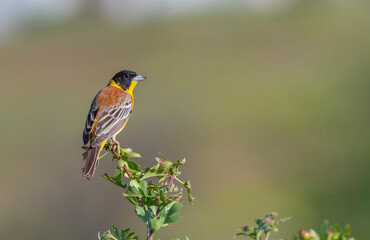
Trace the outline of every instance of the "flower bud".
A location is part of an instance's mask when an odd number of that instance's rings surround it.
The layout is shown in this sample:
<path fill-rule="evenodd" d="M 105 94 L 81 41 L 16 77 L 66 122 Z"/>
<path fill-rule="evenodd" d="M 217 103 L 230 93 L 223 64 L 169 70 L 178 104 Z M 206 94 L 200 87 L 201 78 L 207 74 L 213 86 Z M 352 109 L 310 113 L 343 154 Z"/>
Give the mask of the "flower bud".
<path fill-rule="evenodd" d="M 311 239 L 311 235 L 309 231 L 304 230 L 300 230 L 299 233 L 299 239 L 304 240 L 309 240 Z"/>

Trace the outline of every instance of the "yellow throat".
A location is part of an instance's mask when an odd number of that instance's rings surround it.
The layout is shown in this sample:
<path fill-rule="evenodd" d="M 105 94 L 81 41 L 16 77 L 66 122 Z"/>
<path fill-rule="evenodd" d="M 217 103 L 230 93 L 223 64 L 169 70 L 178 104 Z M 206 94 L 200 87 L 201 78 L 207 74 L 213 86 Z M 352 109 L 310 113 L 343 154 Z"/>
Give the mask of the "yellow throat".
<path fill-rule="evenodd" d="M 116 87 L 126 92 L 131 95 L 131 96 L 133 100 L 133 91 L 137 84 L 137 82 L 136 81 L 132 81 L 130 86 L 129 88 L 125 90 L 120 86 L 113 80 L 110 80 L 109 85 L 112 86 Z"/>

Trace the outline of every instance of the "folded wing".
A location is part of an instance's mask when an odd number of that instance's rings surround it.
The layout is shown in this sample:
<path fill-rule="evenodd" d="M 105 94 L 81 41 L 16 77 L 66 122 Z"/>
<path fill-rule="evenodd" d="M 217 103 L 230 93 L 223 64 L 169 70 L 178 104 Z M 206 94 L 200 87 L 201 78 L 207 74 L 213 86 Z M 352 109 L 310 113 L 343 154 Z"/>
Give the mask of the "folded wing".
<path fill-rule="evenodd" d="M 99 91 L 92 102 L 92 103 L 89 110 L 86 121 L 83 133 L 83 142 L 85 146 L 88 143 L 89 139 L 89 135 L 91 132 L 96 119 L 99 108 L 96 104 L 96 100 L 101 92 L 102 91 Z"/>
<path fill-rule="evenodd" d="M 96 125 L 91 144 L 92 147 L 101 145 L 105 141 L 109 139 L 118 133 L 122 128 L 127 121 L 132 111 L 132 102 L 131 97 L 127 97 L 121 104 L 113 106 L 112 107 L 103 109 L 99 115 Z"/>

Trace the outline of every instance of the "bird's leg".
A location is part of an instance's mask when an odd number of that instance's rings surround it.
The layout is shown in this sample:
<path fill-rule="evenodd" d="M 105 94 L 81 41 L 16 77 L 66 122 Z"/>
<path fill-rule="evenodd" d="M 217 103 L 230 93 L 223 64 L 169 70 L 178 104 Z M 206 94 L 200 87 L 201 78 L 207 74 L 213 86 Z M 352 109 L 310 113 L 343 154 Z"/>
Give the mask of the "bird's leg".
<path fill-rule="evenodd" d="M 114 135 L 112 138 L 111 138 L 114 144 L 112 148 L 112 152 L 116 155 L 119 156 L 120 154 L 119 155 L 120 149 L 120 145 L 118 141 L 116 139 Z M 118 149 L 118 154 L 116 150 Z"/>

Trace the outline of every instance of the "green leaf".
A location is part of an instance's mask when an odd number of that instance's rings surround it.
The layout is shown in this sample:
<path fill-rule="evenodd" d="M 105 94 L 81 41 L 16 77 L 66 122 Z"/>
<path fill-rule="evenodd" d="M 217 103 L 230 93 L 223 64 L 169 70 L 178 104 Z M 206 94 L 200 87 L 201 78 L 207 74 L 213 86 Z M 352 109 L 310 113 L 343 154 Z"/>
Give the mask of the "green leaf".
<path fill-rule="evenodd" d="M 128 153 L 126 154 L 127 158 L 141 158 L 141 155 L 138 153 L 137 153 L 131 152 L 133 153 Z"/>
<path fill-rule="evenodd" d="M 152 177 L 159 176 L 159 174 L 157 173 L 159 166 L 159 164 L 157 164 L 157 165 L 153 167 L 150 169 L 147 168 L 144 172 L 145 172 L 143 176 L 141 176 L 141 179 L 144 179 Z"/>
<path fill-rule="evenodd" d="M 160 199 L 163 204 L 166 204 L 166 197 L 164 192 L 161 188 L 160 193 Z"/>
<path fill-rule="evenodd" d="M 140 171 L 140 166 L 141 168 L 140 164 L 137 163 L 132 161 L 127 160 L 127 164 L 130 170 Z"/>
<path fill-rule="evenodd" d="M 136 194 L 136 195 L 140 197 L 142 195 L 137 187 L 133 186 L 131 186 L 131 191 Z"/>
<path fill-rule="evenodd" d="M 119 240 L 119 238 L 114 237 L 109 231 L 105 233 L 102 239 L 103 240 Z"/>
<path fill-rule="evenodd" d="M 107 174 L 106 173 L 102 176 L 104 176 L 104 178 L 118 186 L 125 189 L 127 188 L 127 184 L 121 182 L 121 177 L 120 175 L 115 178 L 113 178 Z"/>
<path fill-rule="evenodd" d="M 129 148 L 122 149 L 121 147 L 120 152 L 124 154 L 133 152 L 133 149 Z"/>
<path fill-rule="evenodd" d="M 144 224 L 148 225 L 150 221 L 151 213 L 150 215 L 151 211 L 150 210 L 146 210 L 140 206 L 137 205 L 135 209 L 135 213 L 141 218 L 144 223 Z"/>
<path fill-rule="evenodd" d="M 158 208 L 159 207 L 153 205 L 149 207 L 155 216 L 157 214 Z"/>
<path fill-rule="evenodd" d="M 312 240 L 320 240 L 320 238 L 318 234 L 312 229 L 310 229 L 310 233 L 311 237 Z"/>
<path fill-rule="evenodd" d="M 255 219 L 255 221 L 258 226 L 262 226 L 264 223 L 262 219 Z"/>
<path fill-rule="evenodd" d="M 139 197 L 141 196 L 133 192 L 128 191 L 130 192 L 125 192 L 121 194 L 125 197 Z"/>
<path fill-rule="evenodd" d="M 350 235 L 351 229 L 350 225 L 346 225 L 344 231 L 342 235 L 344 236 L 342 237 L 348 237 Z"/>
<path fill-rule="evenodd" d="M 160 186 L 156 184 L 151 181 L 149 181 L 148 184 L 149 185 L 152 187 L 157 190 L 159 187 Z"/>
<path fill-rule="evenodd" d="M 174 163 L 173 164 L 174 167 L 177 167 L 185 164 L 186 160 L 185 157 L 184 159 L 180 161 L 181 160 L 179 160 Z"/>
<path fill-rule="evenodd" d="M 329 229 L 329 221 L 325 220 L 324 220 L 321 227 L 320 236 L 321 239 L 326 239 L 327 237 L 327 233 Z"/>
<path fill-rule="evenodd" d="M 129 232 L 130 228 L 126 228 L 128 229 L 122 229 L 121 232 L 121 238 L 124 238 L 127 234 Z"/>
<path fill-rule="evenodd" d="M 170 209 L 169 210 L 167 214 L 167 216 L 171 216 L 172 215 L 183 207 L 183 204 L 179 203 L 174 203 Z"/>
<path fill-rule="evenodd" d="M 119 239 L 120 238 L 118 229 L 113 225 L 112 225 L 110 229 L 110 233 L 116 238 Z"/>
<path fill-rule="evenodd" d="M 117 169 L 115 169 L 114 172 L 114 178 L 117 179 L 121 177 L 121 171 Z"/>
<path fill-rule="evenodd" d="M 143 193 L 146 197 L 147 193 L 147 182 L 144 180 L 143 179 L 140 183 L 140 188 L 143 192 Z"/>
<path fill-rule="evenodd" d="M 164 169 L 166 169 L 172 165 L 173 163 L 170 161 L 165 161 L 162 165 L 161 167 Z"/>
<path fill-rule="evenodd" d="M 166 176 L 164 176 L 158 180 L 159 183 L 165 180 L 166 178 Z"/>
<path fill-rule="evenodd" d="M 111 228 L 110 230 L 105 233 L 104 234 L 103 238 L 99 238 L 99 240 L 138 240 L 138 237 L 133 235 L 136 233 L 132 232 L 130 234 L 130 228 L 124 229 L 121 230 L 121 234 L 120 238 L 118 232 L 117 228 L 113 229 Z M 98 237 L 100 237 L 100 233 L 99 232 Z"/>
<path fill-rule="evenodd" d="M 165 206 L 160 210 L 159 215 L 161 217 L 166 218 L 167 216 L 167 210 L 168 210 L 167 206 Z"/>
<path fill-rule="evenodd" d="M 334 224 L 331 228 L 334 233 L 338 233 L 341 232 L 341 228 L 339 224 Z"/>
<path fill-rule="evenodd" d="M 133 192 L 139 195 L 141 195 L 140 190 L 139 192 L 140 186 L 136 179 L 132 179 L 134 180 L 131 180 L 129 184 L 130 184 L 131 187 Z"/>
<path fill-rule="evenodd" d="M 140 218 L 145 216 L 145 212 L 144 208 L 143 208 L 140 206 L 136 206 L 135 211 L 136 213 Z"/>
<path fill-rule="evenodd" d="M 127 235 L 126 239 L 131 239 L 131 238 L 134 234 L 134 232 L 131 232 L 131 233 Z"/>
<path fill-rule="evenodd" d="M 164 223 L 168 224 L 169 223 L 173 223 L 177 221 L 182 217 L 180 216 L 170 216 L 169 217 L 168 216 L 164 222 Z"/>
<path fill-rule="evenodd" d="M 150 219 L 150 221 L 153 233 L 158 231 L 162 226 L 164 222 L 165 219 L 161 217 L 160 218 L 156 218 Z"/>
<path fill-rule="evenodd" d="M 138 205 L 138 202 L 137 197 L 129 196 L 125 196 L 125 197 L 130 203 L 134 205 Z"/>

